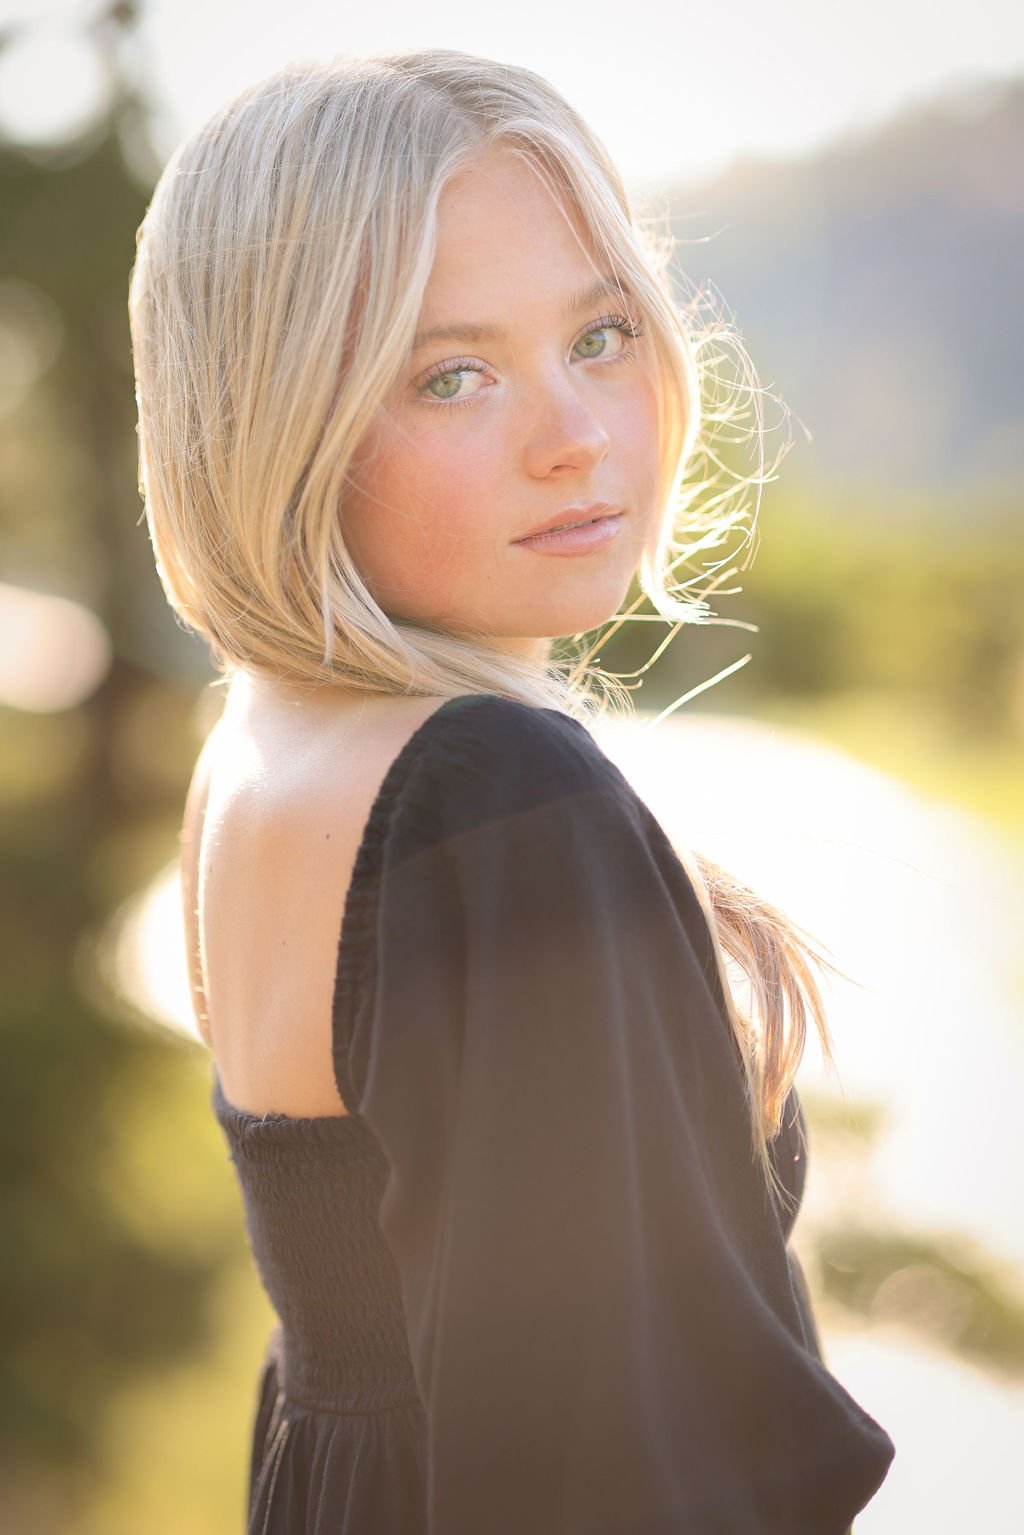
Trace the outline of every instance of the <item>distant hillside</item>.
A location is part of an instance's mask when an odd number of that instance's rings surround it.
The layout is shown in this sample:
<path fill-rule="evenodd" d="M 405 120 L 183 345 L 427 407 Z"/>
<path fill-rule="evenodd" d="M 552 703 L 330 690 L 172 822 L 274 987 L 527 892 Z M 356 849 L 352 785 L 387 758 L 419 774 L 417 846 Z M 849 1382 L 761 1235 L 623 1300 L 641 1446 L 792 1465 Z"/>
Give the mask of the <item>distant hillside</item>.
<path fill-rule="evenodd" d="M 732 314 L 764 383 L 781 395 L 814 436 L 808 443 L 798 423 L 783 475 L 842 482 L 856 491 L 904 492 L 1024 485 L 1024 171 L 1024 79 L 1007 84 L 966 89 L 904 113 L 868 135 L 840 142 L 810 159 L 792 162 L 738 161 L 712 183 L 667 193 L 679 265 L 696 284 L 709 278 Z"/>

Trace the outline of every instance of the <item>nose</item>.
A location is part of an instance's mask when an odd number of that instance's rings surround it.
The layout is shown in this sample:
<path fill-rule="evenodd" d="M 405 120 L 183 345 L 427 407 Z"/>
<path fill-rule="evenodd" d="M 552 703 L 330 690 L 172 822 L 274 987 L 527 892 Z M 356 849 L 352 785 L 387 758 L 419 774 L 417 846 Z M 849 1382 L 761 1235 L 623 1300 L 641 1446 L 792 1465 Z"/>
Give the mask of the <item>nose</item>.
<path fill-rule="evenodd" d="M 557 370 L 534 388 L 525 440 L 524 454 L 526 470 L 535 477 L 544 478 L 559 470 L 591 471 L 603 461 L 610 448 L 610 436 L 603 420 L 593 403 L 593 387 L 569 371 Z"/>

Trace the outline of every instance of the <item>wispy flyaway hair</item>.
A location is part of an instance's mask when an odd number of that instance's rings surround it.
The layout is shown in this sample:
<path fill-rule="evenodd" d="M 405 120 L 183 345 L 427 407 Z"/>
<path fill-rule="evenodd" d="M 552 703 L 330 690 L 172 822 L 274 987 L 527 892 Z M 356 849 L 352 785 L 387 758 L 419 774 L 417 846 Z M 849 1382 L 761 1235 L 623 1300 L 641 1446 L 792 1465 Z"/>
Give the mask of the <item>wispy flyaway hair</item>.
<path fill-rule="evenodd" d="M 407 366 L 436 247 L 439 197 L 450 178 L 497 145 L 522 157 L 583 229 L 606 270 L 641 315 L 654 360 L 661 475 L 659 532 L 637 570 L 641 591 L 674 634 L 684 622 L 721 622 L 675 573 L 699 551 L 716 548 L 749 511 L 744 492 L 763 483 L 763 430 L 755 433 L 760 473 L 730 477 L 713 450 L 713 428 L 734 419 L 739 395 L 751 401 L 760 428 L 759 392 L 743 348 L 726 326 L 700 324 L 698 306 L 679 303 L 667 269 L 673 246 L 633 214 L 620 176 L 593 131 L 550 84 L 529 70 L 450 50 L 428 50 L 373 57 L 294 62 L 242 92 L 179 145 L 164 169 L 138 233 L 129 304 L 138 411 L 140 489 L 161 583 L 178 620 L 203 637 L 224 680 L 240 667 L 310 688 L 337 685 L 378 694 L 437 697 L 476 692 L 499 694 L 587 719 L 610 705 L 630 710 L 632 690 L 592 659 L 598 647 L 575 635 L 576 651 L 540 670 L 473 635 L 392 618 L 371 595 L 345 544 L 342 514 L 359 445 Z M 746 1067 L 754 1150 L 776 1195 L 781 1191 L 766 1152 L 803 1053 L 808 1003 L 830 1061 L 822 1002 L 806 959 L 825 964 L 783 916 L 700 854 L 679 848 L 707 914 L 731 1020 Z M 756 1008 L 741 1010 L 726 979 L 725 954 L 746 974 Z M 722 344 L 739 360 L 740 382 L 723 390 Z"/>

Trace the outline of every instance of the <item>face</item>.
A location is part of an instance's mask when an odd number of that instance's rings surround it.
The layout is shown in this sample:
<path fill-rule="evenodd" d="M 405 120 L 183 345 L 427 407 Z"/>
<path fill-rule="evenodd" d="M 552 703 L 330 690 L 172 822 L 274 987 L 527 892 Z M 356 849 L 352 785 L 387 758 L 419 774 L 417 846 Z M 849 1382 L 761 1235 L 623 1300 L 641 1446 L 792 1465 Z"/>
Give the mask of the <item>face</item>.
<path fill-rule="evenodd" d="M 630 333 L 639 313 L 626 309 L 614 291 L 582 296 L 606 277 L 579 222 L 570 227 L 551 195 L 526 164 L 507 151 L 491 151 L 450 181 L 440 200 L 437 253 L 417 324 L 417 343 L 398 384 L 361 445 L 352 469 L 357 488 L 347 497 L 340 516 L 348 547 L 374 598 L 390 616 L 480 637 L 499 649 L 543 660 L 554 637 L 584 632 L 606 621 L 621 607 L 657 514 L 658 451 L 653 361 L 648 342 Z M 575 521 L 595 501 L 622 509 L 615 536 L 599 546 L 558 556 L 517 542 L 543 523 Z"/>

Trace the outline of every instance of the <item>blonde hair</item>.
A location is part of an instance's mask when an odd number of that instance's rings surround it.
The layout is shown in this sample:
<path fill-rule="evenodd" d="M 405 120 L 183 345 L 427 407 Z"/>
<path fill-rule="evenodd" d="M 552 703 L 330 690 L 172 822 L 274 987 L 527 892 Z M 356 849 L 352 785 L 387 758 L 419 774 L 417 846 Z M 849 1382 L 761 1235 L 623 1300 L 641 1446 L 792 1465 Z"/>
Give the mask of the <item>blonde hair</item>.
<path fill-rule="evenodd" d="M 594 661 L 595 644 L 540 669 L 479 639 L 389 617 L 372 597 L 346 549 L 339 515 L 356 449 L 406 363 L 436 249 L 438 197 L 449 178 L 495 144 L 520 155 L 578 216 L 607 266 L 640 311 L 655 363 L 663 515 L 658 539 L 643 555 L 638 574 L 641 591 L 672 629 L 652 661 L 685 622 L 724 622 L 676 574 L 697 552 L 717 547 L 747 513 L 745 489 L 765 483 L 759 391 L 744 350 L 727 324 L 700 325 L 697 302 L 678 304 L 666 271 L 673 244 L 632 214 L 620 176 L 594 133 L 551 85 L 531 71 L 450 50 L 434 49 L 373 57 L 293 62 L 239 94 L 174 151 L 159 180 L 139 231 L 128 296 L 138 412 L 140 490 L 162 586 L 179 620 L 205 638 L 224 682 L 236 668 L 265 673 L 299 687 L 333 684 L 377 694 L 435 697 L 486 691 L 589 720 L 609 709 L 630 713 L 633 690 Z M 828 1026 L 807 958 L 834 969 L 781 913 L 702 855 L 677 847 L 706 915 L 727 1010 L 744 1062 L 754 1152 L 775 1195 L 784 1196 L 768 1154 L 804 1049 L 808 1006 L 830 1061 Z M 730 474 L 714 445 L 743 396 L 755 403 L 759 474 Z M 726 976 L 726 954 L 748 978 L 755 1008 L 741 1010 Z M 741 375 L 732 385 L 717 367 L 731 342 Z"/>

